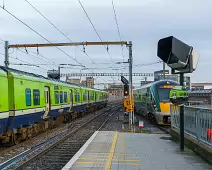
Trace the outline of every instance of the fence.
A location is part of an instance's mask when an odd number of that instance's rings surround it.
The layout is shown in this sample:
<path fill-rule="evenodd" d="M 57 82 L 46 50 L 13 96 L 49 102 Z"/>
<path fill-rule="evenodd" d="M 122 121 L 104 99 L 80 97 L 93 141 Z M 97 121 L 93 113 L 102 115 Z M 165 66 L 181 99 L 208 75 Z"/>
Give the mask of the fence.
<path fill-rule="evenodd" d="M 195 138 L 199 143 L 200 141 L 210 146 L 212 146 L 212 110 L 209 109 L 197 108 L 185 106 L 184 109 L 184 133 Z M 180 108 L 179 106 L 171 105 L 171 121 L 172 123 L 171 128 L 174 129 L 180 129 Z"/>

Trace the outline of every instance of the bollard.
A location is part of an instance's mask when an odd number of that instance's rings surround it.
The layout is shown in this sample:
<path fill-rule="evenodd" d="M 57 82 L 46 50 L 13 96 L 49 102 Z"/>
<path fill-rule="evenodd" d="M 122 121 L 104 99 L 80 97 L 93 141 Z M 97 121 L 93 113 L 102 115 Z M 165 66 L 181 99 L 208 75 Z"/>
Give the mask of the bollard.
<path fill-rule="evenodd" d="M 208 139 L 212 144 L 212 130 L 207 130 Z"/>
<path fill-rule="evenodd" d="M 144 128 L 144 124 L 143 121 L 139 121 L 139 128 Z"/>

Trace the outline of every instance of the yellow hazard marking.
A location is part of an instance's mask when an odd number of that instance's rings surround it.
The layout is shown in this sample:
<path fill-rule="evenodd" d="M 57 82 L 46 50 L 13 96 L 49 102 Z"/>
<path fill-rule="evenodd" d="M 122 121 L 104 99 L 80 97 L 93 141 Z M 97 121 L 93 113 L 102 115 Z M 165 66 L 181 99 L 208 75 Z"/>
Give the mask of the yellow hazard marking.
<path fill-rule="evenodd" d="M 129 166 L 138 166 L 142 167 L 142 165 L 140 164 L 127 163 L 112 163 L 115 164 Z"/>
<path fill-rule="evenodd" d="M 110 155 L 109 155 L 105 170 L 107 170 L 111 169 L 112 160 L 114 155 L 116 145 L 118 138 L 118 133 L 117 131 L 114 137 L 114 138 L 110 151 Z"/>
<path fill-rule="evenodd" d="M 92 164 L 90 165 L 97 164 L 102 165 L 105 163 L 103 162 L 77 162 L 77 164 Z M 140 164 L 126 163 L 113 163 L 116 164 L 128 166 L 143 166 Z"/>
<path fill-rule="evenodd" d="M 104 164 L 106 162 L 77 162 L 77 164 Z"/>
<path fill-rule="evenodd" d="M 114 160 L 113 158 L 113 162 L 139 162 L 139 160 Z"/>
<path fill-rule="evenodd" d="M 138 156 L 135 154 L 117 154 L 113 156 L 115 157 L 119 156 L 117 157 L 124 156 L 122 157 L 126 156 L 128 157 L 131 156 Z"/>

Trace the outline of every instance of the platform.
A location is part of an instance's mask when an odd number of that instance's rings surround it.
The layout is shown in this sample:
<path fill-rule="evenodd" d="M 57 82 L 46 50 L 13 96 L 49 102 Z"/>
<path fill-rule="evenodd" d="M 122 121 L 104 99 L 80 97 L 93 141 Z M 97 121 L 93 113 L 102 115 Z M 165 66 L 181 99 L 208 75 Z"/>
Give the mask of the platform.
<path fill-rule="evenodd" d="M 174 142 L 170 140 L 170 136 L 162 134 L 149 134 L 131 133 L 127 133 L 108 131 L 96 131 L 91 137 L 75 155 L 65 166 L 62 170 L 67 170 L 71 169 L 78 170 L 88 170 L 92 169 L 99 170 L 110 170 L 108 169 L 115 170 L 212 170 L 212 165 L 207 163 L 190 150 L 186 148 L 184 152 L 180 152 L 179 148 L 179 144 Z"/>

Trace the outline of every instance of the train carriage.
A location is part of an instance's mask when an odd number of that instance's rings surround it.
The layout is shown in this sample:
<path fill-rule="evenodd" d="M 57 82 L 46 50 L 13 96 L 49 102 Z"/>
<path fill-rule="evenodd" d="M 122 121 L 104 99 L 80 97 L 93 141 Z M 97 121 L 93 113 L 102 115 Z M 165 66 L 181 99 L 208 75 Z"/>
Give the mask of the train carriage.
<path fill-rule="evenodd" d="M 169 80 L 161 80 L 143 86 L 139 88 L 133 90 L 136 112 L 143 115 L 148 117 L 150 119 L 157 122 L 157 124 L 164 125 L 169 125 L 170 123 L 170 106 L 171 102 L 169 98 L 170 90 L 175 86 L 176 86 L 180 85 L 176 82 Z"/>
<path fill-rule="evenodd" d="M 96 105 L 100 108 L 107 103 L 107 100 L 102 100 L 98 97 L 101 94 L 106 94 L 107 92 L 71 84 L 65 82 L 47 78 L 42 76 L 37 75 L 3 67 L 1 67 L 0 72 L 1 87 L 0 106 L 0 142 L 4 143 L 12 140 L 15 143 L 28 138 L 34 133 L 50 128 L 57 124 L 60 124 L 66 121 L 76 117 L 80 114 L 92 111 L 91 107 L 92 108 Z M 98 98 L 94 98 L 96 92 Z"/>
<path fill-rule="evenodd" d="M 9 102 L 8 87 L 8 83 L 7 74 L 2 70 L 0 70 L 0 83 L 1 81 L 0 87 L 1 85 L 0 92 L 0 138 L 1 140 L 1 135 L 5 133 L 7 129 L 8 119 L 9 121 L 9 104 L 8 100 Z"/>

